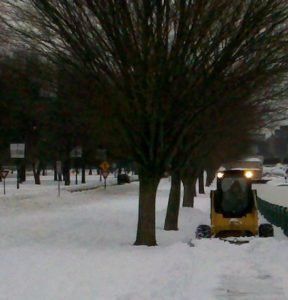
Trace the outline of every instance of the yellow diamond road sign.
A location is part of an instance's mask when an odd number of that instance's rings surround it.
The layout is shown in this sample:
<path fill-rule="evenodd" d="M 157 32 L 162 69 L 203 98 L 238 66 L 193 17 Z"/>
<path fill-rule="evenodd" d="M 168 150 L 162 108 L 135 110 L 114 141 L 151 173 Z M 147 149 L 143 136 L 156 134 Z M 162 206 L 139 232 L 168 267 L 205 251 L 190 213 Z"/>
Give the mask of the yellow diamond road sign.
<path fill-rule="evenodd" d="M 103 171 L 107 171 L 110 167 L 109 163 L 107 161 L 103 161 L 105 162 L 102 162 L 100 166 Z"/>

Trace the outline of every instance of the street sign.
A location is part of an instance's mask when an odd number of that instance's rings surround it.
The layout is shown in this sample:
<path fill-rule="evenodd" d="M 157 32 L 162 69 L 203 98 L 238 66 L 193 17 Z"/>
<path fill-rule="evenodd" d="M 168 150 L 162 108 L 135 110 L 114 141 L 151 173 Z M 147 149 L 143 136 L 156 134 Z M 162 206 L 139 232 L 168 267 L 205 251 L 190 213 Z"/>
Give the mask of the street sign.
<path fill-rule="evenodd" d="M 73 149 L 72 150 L 70 153 L 70 157 L 73 158 L 81 158 L 82 156 L 82 147 L 80 146 L 78 146 Z"/>
<path fill-rule="evenodd" d="M 62 162 L 60 161 L 56 161 L 56 170 L 57 174 L 61 175 L 62 173 Z"/>
<path fill-rule="evenodd" d="M 0 173 L 0 177 L 4 179 L 6 178 L 9 173 L 9 170 L 1 170 Z"/>
<path fill-rule="evenodd" d="M 19 144 L 10 144 L 10 152 L 11 158 L 24 158 L 25 156 L 25 144 L 23 143 Z"/>
<path fill-rule="evenodd" d="M 100 168 L 105 172 L 107 172 L 109 170 L 110 166 L 110 164 L 106 161 L 105 161 L 100 164 Z M 103 175 L 103 172 L 102 173 Z M 104 175 L 103 176 L 104 178 Z"/>

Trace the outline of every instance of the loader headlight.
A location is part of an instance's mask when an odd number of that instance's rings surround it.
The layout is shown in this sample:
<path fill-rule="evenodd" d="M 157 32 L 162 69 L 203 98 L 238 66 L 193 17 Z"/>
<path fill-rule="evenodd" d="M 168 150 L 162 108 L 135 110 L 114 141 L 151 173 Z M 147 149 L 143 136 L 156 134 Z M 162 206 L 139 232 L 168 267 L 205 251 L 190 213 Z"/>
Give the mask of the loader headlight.
<path fill-rule="evenodd" d="M 246 171 L 244 174 L 247 179 L 251 179 L 253 176 L 253 172 L 251 171 Z"/>
<path fill-rule="evenodd" d="M 217 178 L 221 179 L 222 177 L 223 179 L 224 173 L 222 172 L 218 172 L 217 174 Z"/>

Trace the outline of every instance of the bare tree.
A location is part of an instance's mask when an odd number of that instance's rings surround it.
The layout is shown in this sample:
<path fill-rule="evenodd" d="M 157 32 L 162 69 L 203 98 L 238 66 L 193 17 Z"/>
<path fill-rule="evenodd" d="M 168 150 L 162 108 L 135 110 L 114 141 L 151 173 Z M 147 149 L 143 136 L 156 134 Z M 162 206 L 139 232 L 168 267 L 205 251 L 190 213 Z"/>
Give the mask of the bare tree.
<path fill-rule="evenodd" d="M 206 132 L 205 136 L 195 148 L 193 152 L 185 152 L 186 147 L 182 146 L 179 156 L 175 161 L 181 163 L 183 156 L 186 160 L 190 158 L 190 163 L 185 165 L 180 171 L 182 181 L 184 186 L 183 207 L 193 207 L 196 194 L 196 182 L 201 172 L 212 164 L 215 172 L 220 165 L 225 161 L 239 157 L 247 152 L 251 142 L 251 134 L 273 120 L 275 121 L 279 119 L 279 114 L 283 116 L 280 107 L 271 107 L 270 99 L 267 102 L 267 88 L 264 94 L 266 95 L 264 100 L 261 95 L 263 91 L 258 94 L 256 86 L 254 93 L 258 95 L 252 100 L 250 95 L 246 95 L 247 86 L 245 85 L 235 90 L 226 89 L 225 94 L 221 94 L 221 97 L 225 97 L 227 101 L 223 106 L 219 106 L 214 109 L 209 116 L 203 117 L 203 121 L 202 128 L 208 128 L 201 133 Z M 171 187 L 168 204 L 164 228 L 166 230 L 178 230 L 178 218 L 180 203 L 180 192 L 178 192 L 180 185 L 179 171 L 175 162 L 175 167 L 172 176 Z M 191 129 L 191 139 L 198 133 Z M 275 98 L 281 95 L 274 94 Z M 219 89 L 221 90 L 219 81 Z"/>
<path fill-rule="evenodd" d="M 7 44 L 9 39 L 8 38 L 8 29 L 3 19 L 0 18 L 0 48 L 3 49 L 5 44 Z M 3 15 L 7 13 L 7 11 L 6 6 L 2 3 L 0 3 L 0 15 Z"/>
<path fill-rule="evenodd" d="M 92 75 L 99 88 L 103 90 L 109 98 L 110 105 L 117 111 L 117 134 L 121 135 L 125 150 L 138 164 L 140 181 L 139 212 L 136 245 L 156 245 L 155 226 L 155 203 L 156 191 L 163 172 L 170 167 L 193 128 L 197 128 L 196 132 L 203 131 L 184 146 L 192 151 L 205 134 L 205 130 L 201 129 L 201 119 L 222 102 L 221 97 L 214 97 L 214 93 L 218 91 L 218 82 L 224 82 L 228 78 L 235 78 L 235 85 L 244 85 L 249 81 L 250 93 L 254 83 L 258 88 L 280 80 L 279 76 L 286 71 L 287 53 L 286 45 L 287 37 L 287 29 L 279 26 L 287 21 L 287 3 L 283 0 L 207 0 L 159 0 L 155 1 L 103 0 L 62 1 L 58 0 L 21 0 L 17 2 L 5 0 L 17 13 L 21 27 L 18 31 L 34 41 L 47 56 L 81 68 Z M 238 73 L 246 74 L 246 82 L 239 82 Z M 181 161 L 180 165 L 186 165 L 191 158 Z M 31 22 L 23 27 L 23 19 Z M 234 85 L 230 82 L 230 89 Z"/>

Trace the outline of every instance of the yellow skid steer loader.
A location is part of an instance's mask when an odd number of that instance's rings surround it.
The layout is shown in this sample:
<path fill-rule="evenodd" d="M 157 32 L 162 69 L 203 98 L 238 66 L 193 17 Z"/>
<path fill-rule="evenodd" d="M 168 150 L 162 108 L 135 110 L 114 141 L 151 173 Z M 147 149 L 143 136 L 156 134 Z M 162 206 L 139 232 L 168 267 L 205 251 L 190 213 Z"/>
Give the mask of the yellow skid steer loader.
<path fill-rule="evenodd" d="M 211 225 L 198 225 L 196 232 L 196 238 L 208 238 L 215 237 L 222 238 L 250 236 L 270 237 L 274 235 L 272 224 L 261 224 L 259 227 L 259 222 L 257 204 L 257 198 L 256 191 L 252 189 L 253 175 L 253 171 L 237 170 L 226 170 L 217 174 L 217 188 L 215 191 L 211 191 L 211 212 L 210 217 L 211 221 Z"/>

